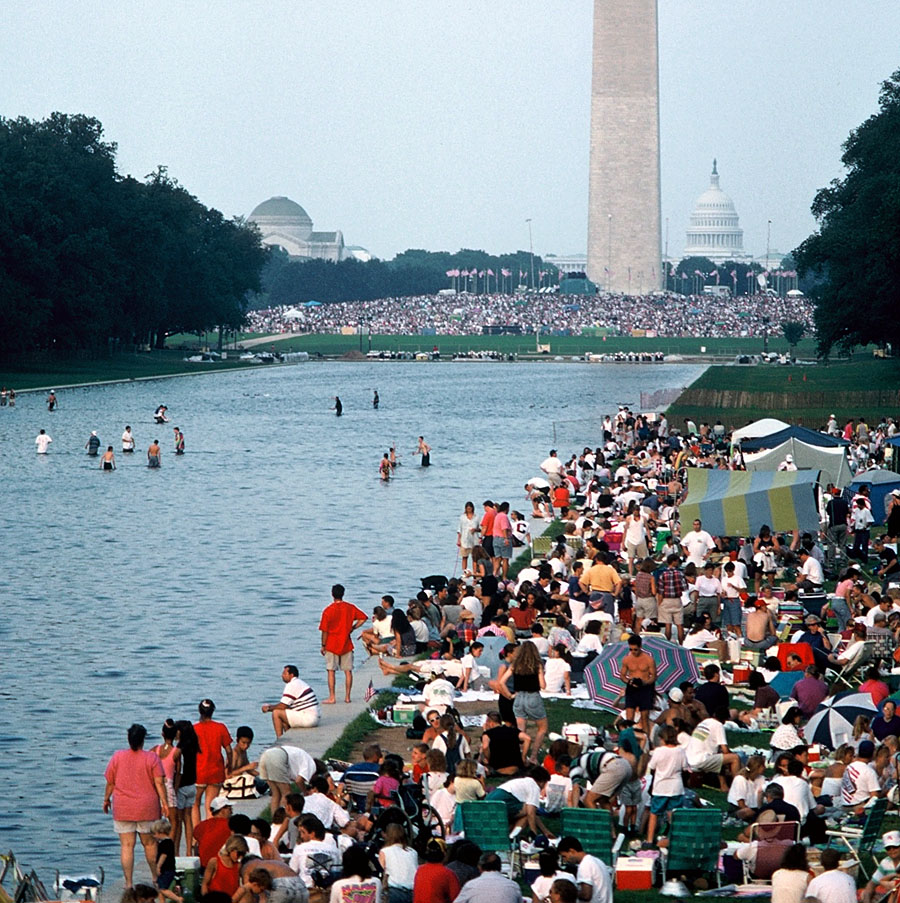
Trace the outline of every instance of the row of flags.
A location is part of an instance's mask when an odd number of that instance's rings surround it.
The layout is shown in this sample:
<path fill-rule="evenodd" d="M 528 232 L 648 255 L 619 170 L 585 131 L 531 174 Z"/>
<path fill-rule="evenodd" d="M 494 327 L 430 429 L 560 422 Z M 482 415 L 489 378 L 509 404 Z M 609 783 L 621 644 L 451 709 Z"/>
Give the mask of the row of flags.
<path fill-rule="evenodd" d="M 474 277 L 483 278 L 486 276 L 495 278 L 497 274 L 492 269 L 480 270 L 474 268 L 470 270 L 460 269 L 453 269 L 445 271 L 448 278 L 465 278 Z M 503 277 L 510 277 L 514 274 L 511 270 L 504 268 L 499 271 L 499 275 Z M 519 278 L 524 279 L 528 274 L 524 271 L 519 269 Z M 548 271 L 540 270 L 540 276 L 543 277 L 550 275 Z"/>
<path fill-rule="evenodd" d="M 753 278 L 757 275 L 790 278 L 796 278 L 798 275 L 797 271 L 789 270 L 778 270 L 774 271 L 764 270 L 757 274 L 753 270 L 748 268 L 747 273 L 747 278 Z M 715 278 L 718 280 L 720 274 L 717 268 L 709 273 L 704 273 L 698 269 L 692 274 L 704 278 Z M 683 280 L 691 278 L 688 274 L 681 272 L 676 273 L 674 266 L 671 266 L 669 275 L 672 277 L 679 277 Z M 737 278 L 737 271 L 733 269 L 728 273 L 735 281 Z"/>

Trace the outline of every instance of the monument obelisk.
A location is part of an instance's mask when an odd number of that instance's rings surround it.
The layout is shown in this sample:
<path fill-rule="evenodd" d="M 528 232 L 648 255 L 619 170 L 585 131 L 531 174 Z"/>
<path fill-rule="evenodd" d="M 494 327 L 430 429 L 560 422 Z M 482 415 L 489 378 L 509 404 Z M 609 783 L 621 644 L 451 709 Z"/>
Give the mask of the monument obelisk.
<path fill-rule="evenodd" d="M 594 0 L 589 180 L 589 212 L 587 258 L 587 276 L 603 290 L 632 294 L 656 290 L 661 284 L 661 243 L 657 0 Z"/>

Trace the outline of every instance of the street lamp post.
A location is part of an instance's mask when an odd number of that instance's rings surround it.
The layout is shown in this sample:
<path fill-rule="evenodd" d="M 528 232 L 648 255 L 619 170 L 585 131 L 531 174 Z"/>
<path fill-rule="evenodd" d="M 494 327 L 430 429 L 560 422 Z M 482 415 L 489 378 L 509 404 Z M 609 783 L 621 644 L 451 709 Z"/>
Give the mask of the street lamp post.
<path fill-rule="evenodd" d="M 534 259 L 533 250 L 532 225 L 532 219 L 527 217 L 526 222 L 528 225 L 529 237 L 530 259 L 531 281 L 531 288 L 534 292 Z"/>
<path fill-rule="evenodd" d="M 665 275 L 665 289 L 668 293 L 669 288 L 668 284 L 669 274 L 669 257 L 668 253 L 669 237 L 669 219 L 667 216 L 665 222 L 666 227 L 665 250 L 664 255 L 663 268 Z"/>
<path fill-rule="evenodd" d="M 768 274 L 770 267 L 769 263 L 770 245 L 770 240 L 772 220 L 770 218 L 767 222 L 767 233 L 766 254 L 764 268 Z M 767 280 L 767 287 L 768 285 L 768 278 Z"/>

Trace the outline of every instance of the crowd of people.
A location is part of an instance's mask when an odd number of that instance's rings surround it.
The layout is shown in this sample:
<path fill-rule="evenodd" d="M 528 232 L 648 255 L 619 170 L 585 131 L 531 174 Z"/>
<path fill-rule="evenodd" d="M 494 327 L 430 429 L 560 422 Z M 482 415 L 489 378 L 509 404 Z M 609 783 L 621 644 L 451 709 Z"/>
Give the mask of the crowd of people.
<path fill-rule="evenodd" d="M 522 887 L 503 871 L 500 857 L 465 838 L 465 805 L 485 800 L 503 803 L 512 837 L 543 839 L 534 900 L 612 902 L 610 866 L 585 850 L 578 836 L 554 837 L 554 817 L 563 806 L 607 810 L 637 848 L 665 849 L 672 811 L 693 804 L 692 788 L 708 780 L 726 796 L 727 823 L 742 830 L 732 857 L 754 862 L 759 825 L 796 821 L 798 838 L 773 876 L 774 903 L 853 903 L 857 891 L 831 849 L 821 852 L 819 876 L 810 881 L 808 851 L 827 840 L 828 825 L 864 817 L 874 801 L 898 794 L 900 720 L 886 680 L 900 644 L 900 565 L 892 542 L 900 531 L 900 498 L 883 537 L 855 536 L 854 509 L 871 510 L 864 491 L 851 498 L 834 497 L 821 533 L 777 533 L 764 524 L 751 536 L 712 536 L 699 521 L 680 523 L 690 466 L 741 466 L 720 423 L 672 429 L 665 416 L 634 415 L 624 407 L 601 423 L 602 444 L 562 458 L 553 449 L 524 487 L 523 514 L 506 501 L 466 502 L 455 530 L 461 577 L 432 576 L 405 606 L 386 593 L 370 614 L 344 599 L 344 587 L 336 583 L 319 625 L 330 696 L 320 702 L 294 665 L 284 666 L 281 701 L 265 705 L 279 742 L 250 762 L 251 730 L 238 727 L 236 745 L 208 699 L 200 703 L 199 722 L 166 721 L 159 746 L 144 752 L 144 728 L 132 726 L 128 747 L 109 761 L 105 805 L 112 804 L 127 884 L 131 885 L 135 840 L 141 840 L 160 895 L 181 903 L 170 865 L 182 847 L 198 852 L 203 870 L 202 892 L 209 903 L 267 903 L 378 901 L 522 900 Z M 348 702 L 353 688 L 353 633 L 387 676 L 404 675 L 418 686 L 409 762 L 371 742 L 349 767 L 314 759 L 287 730 L 317 726 L 322 704 L 337 704 L 339 670 Z M 585 755 L 565 738 L 550 738 L 546 697 L 571 698 L 606 645 L 623 641 L 628 649 L 617 663 L 618 715 L 599 755 Z M 825 761 L 815 765 L 804 729 L 824 701 L 855 674 L 873 706 L 845 732 L 818 739 Z M 685 679 L 661 692 L 655 658 L 643 647 L 658 636 L 708 655 L 701 680 Z M 272 793 L 272 823 L 233 813 L 228 791 L 264 782 Z M 900 833 L 887 832 L 885 858 L 862 892 L 866 903 L 898 877 Z M 530 547 L 532 525 L 560 521 L 548 551 L 515 570 L 511 560 Z M 768 747 L 753 755 L 731 746 L 728 733 L 769 731 Z M 858 447 L 894 427 L 886 417 L 877 427 L 847 427 Z M 480 727 L 464 722 L 459 707 L 476 698 L 486 714 Z M 738 685 L 736 664 L 750 672 Z M 877 440 L 868 460 L 880 460 Z M 413 825 L 407 805 L 421 817 Z M 495 652 L 496 667 L 482 664 Z"/>
<path fill-rule="evenodd" d="M 637 296 L 629 295 L 497 294 L 475 295 L 463 293 L 454 295 L 429 295 L 334 303 L 311 307 L 266 309 L 249 311 L 247 324 L 250 331 L 266 333 L 335 333 L 347 327 L 385 335 L 419 334 L 433 330 L 436 335 L 480 335 L 487 326 L 515 327 L 532 335 L 538 330 L 578 336 L 583 329 L 604 328 L 617 335 L 630 335 L 638 329 L 660 337 L 757 337 L 780 334 L 781 322 L 801 322 L 809 335 L 814 329 L 812 304 L 806 297 L 685 295 L 660 293 Z"/>

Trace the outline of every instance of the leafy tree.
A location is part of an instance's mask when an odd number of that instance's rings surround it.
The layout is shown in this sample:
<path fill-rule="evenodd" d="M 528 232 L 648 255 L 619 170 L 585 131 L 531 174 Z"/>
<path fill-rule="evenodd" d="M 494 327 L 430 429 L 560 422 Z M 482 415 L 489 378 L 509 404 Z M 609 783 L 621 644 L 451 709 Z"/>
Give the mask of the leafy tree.
<path fill-rule="evenodd" d="M 806 328 L 804 323 L 795 321 L 786 321 L 781 324 L 784 337 L 792 349 L 796 348 L 805 333 Z"/>
<path fill-rule="evenodd" d="M 163 345 L 167 331 L 239 325 L 244 318 L 248 292 L 259 290 L 259 274 L 266 257 L 256 228 L 205 207 L 160 168 L 143 182 L 116 173 L 115 145 L 104 141 L 101 122 L 88 116 L 54 113 L 44 121 L 0 120 L 0 316 L 5 328 L 0 334 L 0 351 L 106 349 L 108 340 Z"/>
<path fill-rule="evenodd" d="M 897 345 L 900 340 L 900 320 L 897 316 L 898 286 L 900 282 L 900 69 L 882 83 L 878 111 L 852 132 L 843 146 L 842 160 L 848 171 L 844 178 L 837 179 L 817 193 L 811 208 L 820 228 L 794 251 L 800 276 L 812 275 L 817 281 L 810 289 L 814 301 L 819 353 L 826 354 L 834 345 L 845 348 L 868 343 Z"/>

